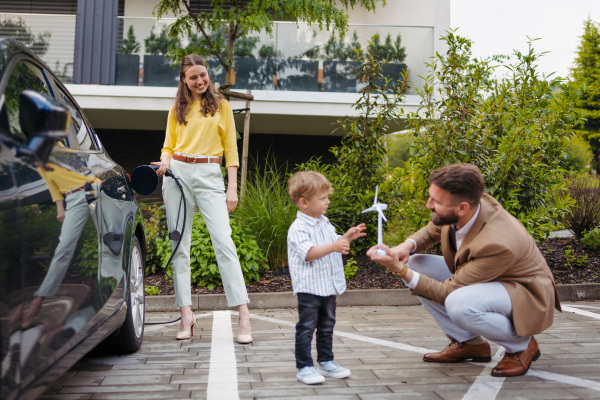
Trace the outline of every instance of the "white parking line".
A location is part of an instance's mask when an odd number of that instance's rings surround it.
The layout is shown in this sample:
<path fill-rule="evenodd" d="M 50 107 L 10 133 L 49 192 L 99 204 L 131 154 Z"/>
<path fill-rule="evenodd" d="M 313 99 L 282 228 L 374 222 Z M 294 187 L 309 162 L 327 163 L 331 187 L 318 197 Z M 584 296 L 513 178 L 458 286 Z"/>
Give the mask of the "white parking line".
<path fill-rule="evenodd" d="M 493 367 L 502 359 L 502 354 L 505 349 L 501 346 L 493 357 L 492 361 L 488 363 L 484 369 L 476 379 L 463 398 L 463 400 L 474 400 L 489 399 L 491 400 L 496 398 L 503 385 L 505 378 L 493 377 L 490 374 Z"/>
<path fill-rule="evenodd" d="M 573 307 L 569 306 L 562 306 L 562 310 L 565 311 L 589 317 L 596 319 L 600 319 L 600 314 L 587 311 L 578 309 L 578 308 Z"/>
<path fill-rule="evenodd" d="M 213 311 L 213 320 L 211 349 L 209 373 L 207 391 L 207 400 L 239 400 L 236 362 L 231 323 L 230 311 Z"/>

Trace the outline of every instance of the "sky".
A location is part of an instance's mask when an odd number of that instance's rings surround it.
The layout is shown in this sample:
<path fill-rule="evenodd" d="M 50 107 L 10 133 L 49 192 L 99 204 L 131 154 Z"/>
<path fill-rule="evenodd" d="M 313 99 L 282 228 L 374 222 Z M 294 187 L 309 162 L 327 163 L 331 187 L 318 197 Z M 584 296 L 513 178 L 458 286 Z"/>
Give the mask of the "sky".
<path fill-rule="evenodd" d="M 472 55 L 479 58 L 499 54 L 512 55 L 516 49 L 524 53 L 528 48 L 528 38 L 541 38 L 532 44 L 536 52 L 549 52 L 539 60 L 539 71 L 547 75 L 552 72 L 562 77 L 569 76 L 583 32 L 584 21 L 589 17 L 596 22 L 600 22 L 600 0 L 451 0 L 451 13 L 450 24 L 452 28 L 458 28 L 457 34 L 472 39 Z"/>

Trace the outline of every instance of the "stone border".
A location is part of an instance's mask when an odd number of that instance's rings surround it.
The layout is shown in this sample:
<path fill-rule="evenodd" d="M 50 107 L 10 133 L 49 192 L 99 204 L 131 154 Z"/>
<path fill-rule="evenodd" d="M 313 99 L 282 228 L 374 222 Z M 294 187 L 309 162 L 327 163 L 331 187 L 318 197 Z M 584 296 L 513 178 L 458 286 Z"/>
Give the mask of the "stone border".
<path fill-rule="evenodd" d="M 366 290 L 349 290 L 338 297 L 338 306 L 398 306 L 419 305 L 420 303 L 416 297 L 411 295 L 409 289 L 370 289 Z M 281 308 L 297 308 L 297 301 L 292 292 L 275 292 L 273 293 L 249 293 L 250 303 L 250 308 L 258 309 Z M 561 301 L 579 301 L 600 300 L 600 284 L 565 284 L 556 286 Z M 202 295 L 192 295 L 192 309 L 197 310 L 224 310 L 228 308 L 224 294 L 204 294 Z M 145 311 L 150 312 L 162 312 L 179 311 L 175 304 L 175 296 L 171 295 L 164 296 L 146 296 Z"/>

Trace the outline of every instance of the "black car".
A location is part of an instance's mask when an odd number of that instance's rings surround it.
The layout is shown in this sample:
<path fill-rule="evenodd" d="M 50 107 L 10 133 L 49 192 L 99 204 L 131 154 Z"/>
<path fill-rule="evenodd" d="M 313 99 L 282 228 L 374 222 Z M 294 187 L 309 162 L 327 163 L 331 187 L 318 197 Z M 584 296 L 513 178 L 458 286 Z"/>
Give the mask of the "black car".
<path fill-rule="evenodd" d="M 144 329 L 144 294 L 145 246 L 141 213 L 135 201 L 129 175 L 109 157 L 75 100 L 48 67 L 22 44 L 8 39 L 0 39 L 0 399 L 35 398 L 85 354 L 98 346 L 113 352 L 134 352 L 141 347 Z"/>

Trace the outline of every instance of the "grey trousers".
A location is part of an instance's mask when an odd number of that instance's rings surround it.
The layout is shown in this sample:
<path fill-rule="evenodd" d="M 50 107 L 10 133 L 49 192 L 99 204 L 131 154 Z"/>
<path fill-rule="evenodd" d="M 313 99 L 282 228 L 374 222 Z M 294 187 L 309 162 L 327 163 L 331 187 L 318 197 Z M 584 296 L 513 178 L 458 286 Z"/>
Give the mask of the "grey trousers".
<path fill-rule="evenodd" d="M 459 342 L 463 342 L 481 336 L 506 348 L 508 352 L 514 353 L 527 349 L 530 337 L 518 336 L 515 331 L 512 319 L 512 302 L 506 289 L 500 282 L 487 282 L 470 285 L 460 288 L 450 293 L 446 298 L 445 305 L 441 305 L 428 299 L 418 296 L 421 302 L 447 336 Z M 420 274 L 442 282 L 452 276 L 442 256 L 419 254 L 411 256 L 407 266 Z"/>

